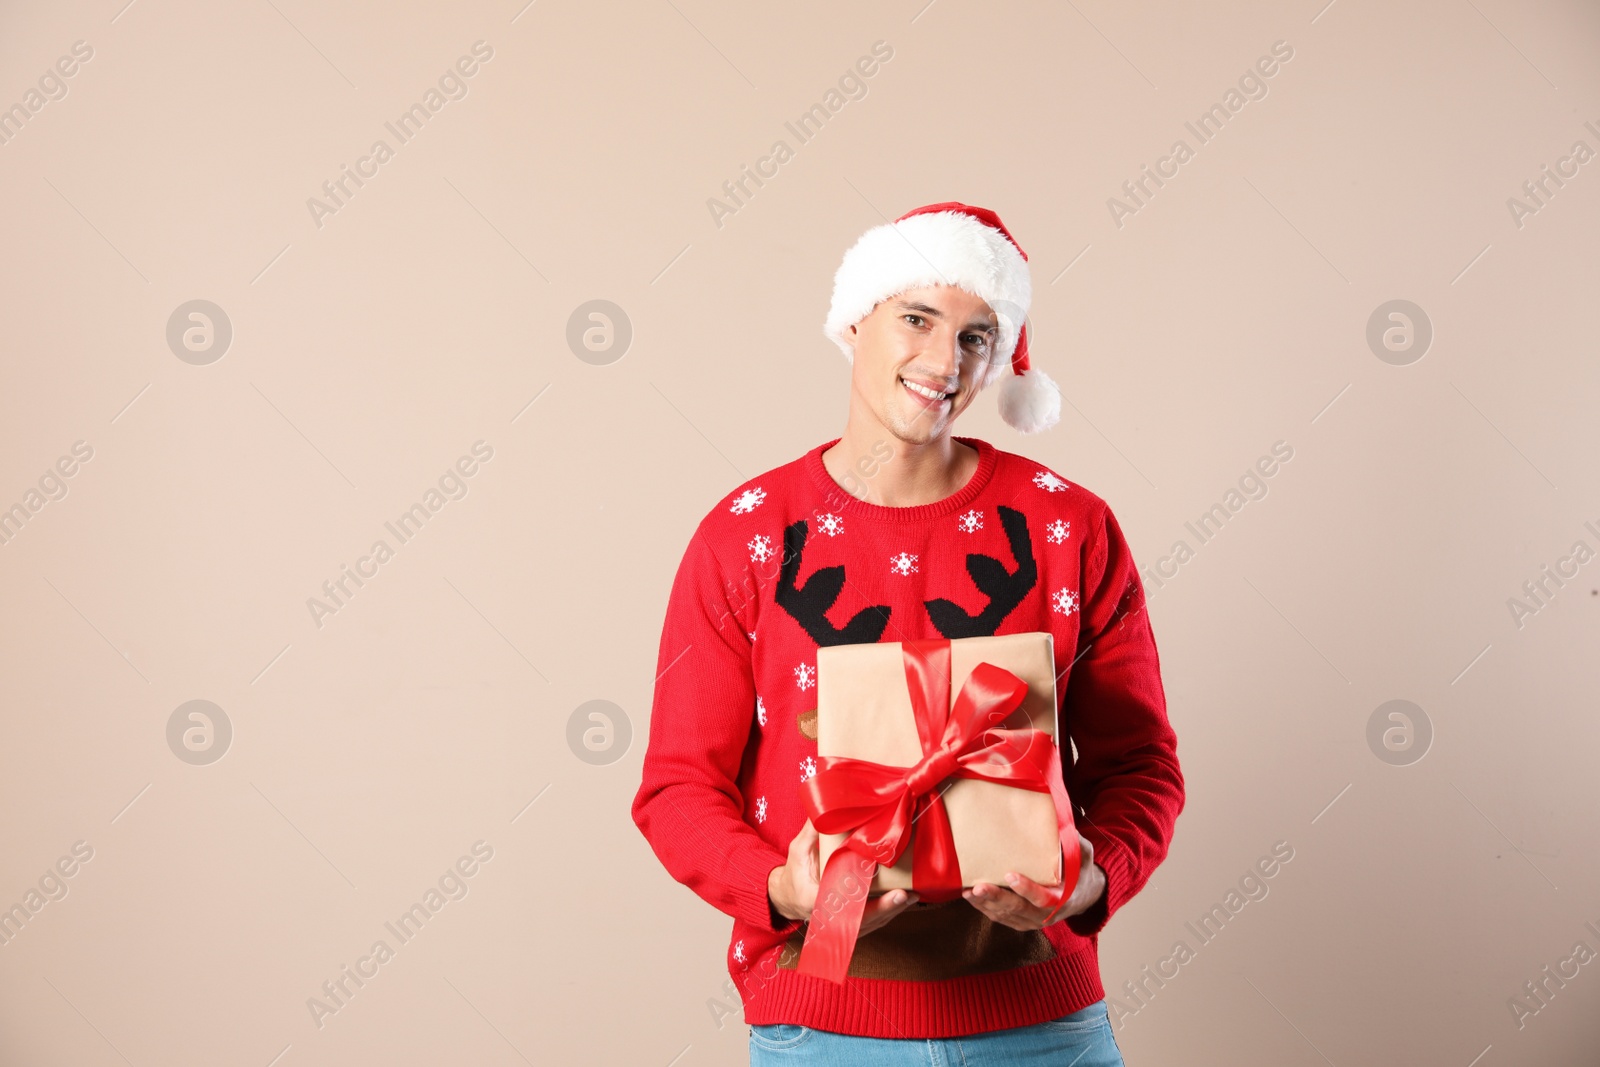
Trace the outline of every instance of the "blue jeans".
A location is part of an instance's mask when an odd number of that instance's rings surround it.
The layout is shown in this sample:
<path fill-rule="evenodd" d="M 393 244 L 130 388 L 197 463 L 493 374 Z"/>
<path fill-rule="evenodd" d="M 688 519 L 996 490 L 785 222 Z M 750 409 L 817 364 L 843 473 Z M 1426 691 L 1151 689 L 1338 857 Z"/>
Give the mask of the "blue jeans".
<path fill-rule="evenodd" d="M 1022 1067 L 1125 1067 L 1113 1035 L 1104 999 L 1065 1016 L 1038 1024 L 947 1039 L 886 1039 L 852 1036 L 790 1024 L 750 1026 L 750 1067 L 810 1064 L 825 1067 L 975 1067 L 992 1064 Z"/>

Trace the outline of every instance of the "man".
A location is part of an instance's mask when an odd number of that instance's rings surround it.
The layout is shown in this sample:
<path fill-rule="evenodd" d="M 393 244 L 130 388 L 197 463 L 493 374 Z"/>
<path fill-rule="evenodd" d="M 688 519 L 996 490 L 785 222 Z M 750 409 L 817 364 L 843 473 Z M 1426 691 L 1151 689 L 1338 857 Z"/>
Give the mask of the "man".
<path fill-rule="evenodd" d="M 1185 794 L 1141 583 L 1126 541 L 1105 501 L 1032 460 L 952 432 L 956 418 L 1009 367 L 999 400 L 1003 419 L 1025 433 L 1057 422 L 1061 397 L 1052 382 L 1030 364 L 1024 324 L 1032 295 L 1026 256 L 994 213 L 960 203 L 926 206 L 867 232 L 843 258 L 824 331 L 852 363 L 848 422 L 842 436 L 739 486 L 700 521 L 676 575 L 662 633 L 649 742 L 632 816 L 671 875 L 735 920 L 726 958 L 749 1024 L 752 1062 L 1119 1065 L 1097 962 L 1098 933 L 1164 858 Z M 800 785 L 816 773 L 816 652 L 825 645 L 1022 633 L 1053 634 L 1064 782 L 1075 808 L 1081 848 L 1078 883 L 1063 901 L 1025 877 L 967 888 L 960 898 L 933 905 L 899 889 L 869 900 L 844 985 L 797 971 L 796 962 L 819 890 L 818 837 L 800 801 Z"/>

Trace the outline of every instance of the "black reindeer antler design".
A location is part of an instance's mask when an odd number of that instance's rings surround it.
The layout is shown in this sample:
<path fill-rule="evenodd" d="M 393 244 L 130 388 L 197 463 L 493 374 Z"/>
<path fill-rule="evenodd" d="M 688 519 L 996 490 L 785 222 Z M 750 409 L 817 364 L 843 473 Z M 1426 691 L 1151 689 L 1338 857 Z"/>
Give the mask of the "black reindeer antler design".
<path fill-rule="evenodd" d="M 989 604 L 977 615 L 971 615 L 950 599 L 940 598 L 924 602 L 931 621 L 944 637 L 950 639 L 994 635 L 999 626 L 1037 582 L 1037 569 L 1025 516 L 1019 511 L 1000 504 L 997 509 L 1017 565 L 1016 571 L 1009 571 L 998 559 L 979 553 L 969 553 L 966 558 L 967 570 L 977 588 L 989 598 Z"/>
<path fill-rule="evenodd" d="M 775 601 L 800 624 L 819 646 L 877 642 L 888 624 L 890 606 L 876 605 L 859 610 L 843 628 L 834 626 L 825 614 L 836 603 L 845 581 L 845 566 L 839 565 L 817 569 L 802 588 L 796 585 L 808 532 L 806 520 L 798 520 L 784 530 L 784 553 L 779 582 L 774 595 Z"/>

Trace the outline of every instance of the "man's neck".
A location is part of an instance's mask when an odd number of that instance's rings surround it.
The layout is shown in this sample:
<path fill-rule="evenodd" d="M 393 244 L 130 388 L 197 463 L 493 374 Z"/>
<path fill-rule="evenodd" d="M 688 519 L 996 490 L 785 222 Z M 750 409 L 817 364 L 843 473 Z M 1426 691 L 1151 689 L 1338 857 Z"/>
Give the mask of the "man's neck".
<path fill-rule="evenodd" d="M 975 473 L 980 459 L 977 450 L 960 442 L 947 433 L 921 445 L 902 441 L 875 422 L 872 428 L 849 425 L 837 443 L 822 454 L 822 461 L 833 480 L 859 499 L 885 507 L 911 507 L 935 502 L 957 493 Z"/>

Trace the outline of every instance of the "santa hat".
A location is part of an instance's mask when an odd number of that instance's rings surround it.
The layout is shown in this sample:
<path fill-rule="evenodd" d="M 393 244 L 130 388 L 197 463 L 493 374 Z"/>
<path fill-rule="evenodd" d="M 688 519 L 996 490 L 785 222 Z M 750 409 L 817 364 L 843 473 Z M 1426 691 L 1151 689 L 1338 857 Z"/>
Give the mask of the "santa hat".
<path fill-rule="evenodd" d="M 953 285 L 985 300 L 1000 320 L 994 358 L 981 374 L 979 388 L 990 386 L 1009 362 L 1011 370 L 1001 388 L 999 403 L 1001 418 L 1021 433 L 1034 433 L 1059 421 L 1061 398 L 1058 386 L 1040 369 L 1032 368 L 1028 350 L 1026 320 L 1031 301 L 1031 282 L 1026 255 L 994 212 L 955 201 L 918 207 L 891 223 L 871 228 L 849 249 L 836 273 L 831 304 L 823 332 L 841 348 L 848 362 L 854 359 L 847 331 L 884 300 L 910 289 L 941 284 Z"/>

